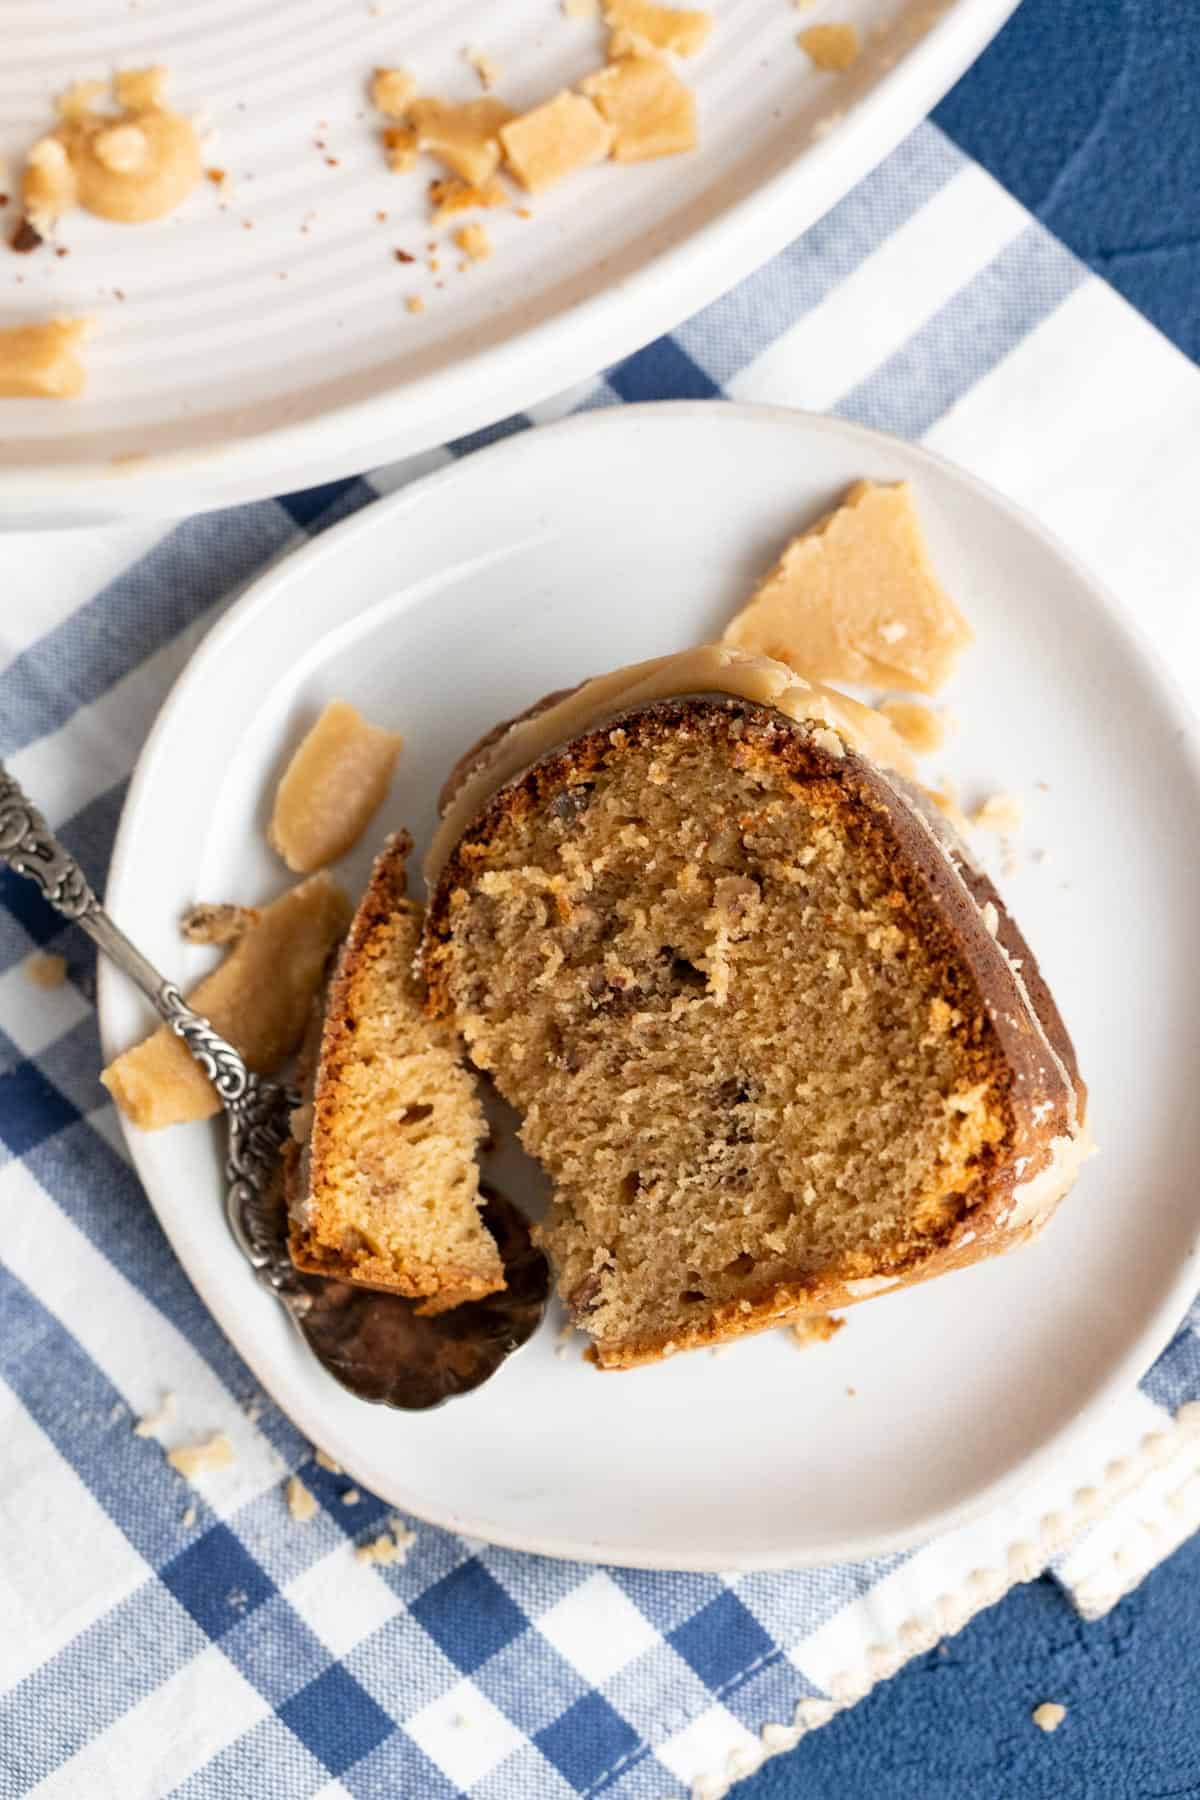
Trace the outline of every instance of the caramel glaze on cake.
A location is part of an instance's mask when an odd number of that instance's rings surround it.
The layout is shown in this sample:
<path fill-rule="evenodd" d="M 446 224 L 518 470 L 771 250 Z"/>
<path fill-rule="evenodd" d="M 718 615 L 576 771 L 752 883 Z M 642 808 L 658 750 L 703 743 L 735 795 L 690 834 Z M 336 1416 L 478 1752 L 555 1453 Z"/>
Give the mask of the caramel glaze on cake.
<path fill-rule="evenodd" d="M 1068 1034 L 1025 942 L 995 891 L 915 787 L 862 752 L 859 723 L 836 696 L 764 660 L 713 648 L 585 685 L 466 758 L 428 869 L 432 894 L 421 953 L 433 1011 L 461 1031 L 470 1055 L 523 1116 L 522 1139 L 555 1183 L 555 1202 L 541 1233 L 573 1318 L 595 1338 L 594 1360 L 617 1369 L 838 1307 L 966 1265 L 1032 1237 L 1070 1185 L 1085 1153 L 1085 1092 Z"/>

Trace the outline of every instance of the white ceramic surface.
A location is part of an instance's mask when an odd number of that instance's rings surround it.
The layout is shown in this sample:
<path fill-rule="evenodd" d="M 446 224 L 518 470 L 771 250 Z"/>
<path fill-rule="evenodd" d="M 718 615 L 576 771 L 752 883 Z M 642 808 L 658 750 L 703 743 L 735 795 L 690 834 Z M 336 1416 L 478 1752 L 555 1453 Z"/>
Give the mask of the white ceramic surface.
<path fill-rule="evenodd" d="M 1065 1011 L 1089 1085 L 1099 1153 L 1038 1244 L 996 1262 L 857 1307 L 834 1342 L 800 1352 L 782 1331 L 633 1373 L 600 1375 L 580 1361 L 578 1338 L 558 1356 L 553 1323 L 483 1391 L 426 1417 L 388 1414 L 350 1400 L 310 1362 L 275 1303 L 256 1287 L 223 1228 L 217 1130 L 203 1125 L 128 1138 L 151 1199 L 193 1281 L 258 1376 L 304 1431 L 367 1485 L 411 1513 L 482 1538 L 561 1555 L 658 1566 L 747 1568 L 847 1558 L 914 1541 L 996 1497 L 1057 1447 L 1110 1392 L 1140 1375 L 1178 1320 L 1196 1280 L 1200 1115 L 1193 1102 L 1200 978 L 1192 948 L 1200 896 L 1194 829 L 1199 764 L 1193 726 L 1109 600 L 1051 539 L 994 493 L 919 449 L 837 420 L 720 404 L 604 411 L 512 439 L 350 519 L 267 574 L 202 646 L 165 707 L 133 780 L 108 889 L 113 913 L 162 966 L 192 978 L 204 954 L 181 947 L 173 921 L 193 898 L 258 900 L 284 885 L 262 833 L 272 783 L 297 736 L 327 697 L 344 694 L 408 740 L 379 831 L 407 823 L 424 847 L 438 783 L 457 752 L 493 721 L 579 676 L 713 634 L 785 537 L 857 477 L 911 478 L 937 566 L 978 630 L 949 698 L 963 722 L 946 764 L 972 799 L 1001 787 L 1027 800 L 1018 871 L 1001 880 Z M 110 1051 L 139 1033 L 144 1010 L 119 978 L 103 976 L 102 1027 Z M 364 844 L 345 871 L 358 884 L 371 856 Z"/>
<path fill-rule="evenodd" d="M 50 97 L 70 80 L 155 60 L 172 69 L 171 100 L 213 123 L 205 160 L 231 174 L 232 198 L 206 183 L 172 219 L 131 229 L 75 213 L 61 227 L 69 256 L 0 254 L 0 326 L 61 310 L 96 316 L 89 390 L 78 402 L 5 401 L 0 458 L 0 523 L 64 523 L 137 514 L 180 514 L 294 489 L 427 448 L 535 402 L 632 351 L 724 291 L 819 216 L 918 122 L 997 30 L 1016 0 L 839 0 L 835 16 L 859 23 L 865 52 L 848 75 L 820 74 L 794 42 L 798 26 L 826 16 L 824 0 L 801 20 L 790 0 L 711 0 L 717 23 L 708 48 L 682 67 L 698 95 L 702 143 L 696 153 L 652 164 L 591 170 L 530 203 L 533 218 L 488 214 L 495 256 L 463 273 L 447 243 L 438 275 L 394 261 L 397 246 L 419 254 L 432 239 L 424 194 L 434 163 L 404 177 L 385 169 L 363 84 L 375 63 L 410 65 L 426 90 L 467 98 L 480 90 L 461 49 L 479 44 L 505 69 L 498 93 L 523 108 L 599 64 L 605 39 L 599 23 L 564 19 L 556 0 L 284 0 L 250 6 L 242 0 L 95 0 L 50 6 L 0 0 L 0 150 L 13 194 L 24 148 L 51 122 Z M 0 216 L 6 238 L 17 220 L 15 200 Z M 422 315 L 404 311 L 411 292 L 427 299 Z"/>

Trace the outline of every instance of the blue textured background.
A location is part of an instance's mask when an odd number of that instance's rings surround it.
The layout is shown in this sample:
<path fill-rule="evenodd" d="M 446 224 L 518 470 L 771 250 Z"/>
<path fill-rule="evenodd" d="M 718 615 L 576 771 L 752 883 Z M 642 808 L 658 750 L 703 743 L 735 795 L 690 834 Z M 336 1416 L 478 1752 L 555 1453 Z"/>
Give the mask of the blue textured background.
<path fill-rule="evenodd" d="M 914 1662 L 847 1713 L 803 1739 L 798 1748 L 734 1790 L 736 1800 L 968 1800 L 1186 1800 L 1200 1793 L 1200 1539 L 1192 1539 L 1103 1620 L 1084 1623 L 1049 1577 L 1015 1589 L 1000 1606 L 978 1616 L 960 1635 Z M 1031 1710 L 1047 1698 L 1067 1706 L 1067 1717 L 1052 1736 L 1032 1724 Z"/>
<path fill-rule="evenodd" d="M 1200 10 L 1197 0 L 1023 0 L 1009 25 L 936 111 L 933 118 L 960 146 L 984 165 L 1052 231 L 1194 358 L 1200 359 Z"/>
<path fill-rule="evenodd" d="M 1200 1800 L 1200 1539 L 1193 1539 L 1104 1620 L 1085 1624 L 1050 1579 L 1019 1588 L 947 1645 L 921 1659 L 735 1791 L 741 1800 L 1026 1800 Z M 1200 0 L 1023 0 L 1012 21 L 933 115 L 940 127 L 1003 182 L 1037 217 L 1193 358 L 1200 359 Z M 1052 1737 L 1032 1725 L 1030 1711 L 1045 1698 L 1067 1705 L 1068 1717 Z"/>

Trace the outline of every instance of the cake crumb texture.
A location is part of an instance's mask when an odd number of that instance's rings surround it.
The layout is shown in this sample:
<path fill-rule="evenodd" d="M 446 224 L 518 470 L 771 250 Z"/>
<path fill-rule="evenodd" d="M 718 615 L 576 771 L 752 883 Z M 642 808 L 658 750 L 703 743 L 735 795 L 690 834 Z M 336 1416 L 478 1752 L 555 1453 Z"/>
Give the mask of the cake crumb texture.
<path fill-rule="evenodd" d="M 909 484 L 882 485 L 861 481 L 853 484 L 835 509 L 791 541 L 752 597 L 726 629 L 723 642 L 769 656 L 816 680 L 858 682 L 878 687 L 932 693 L 944 684 L 973 633 L 938 581 L 924 543 Z"/>
<path fill-rule="evenodd" d="M 390 839 L 374 869 L 331 983 L 312 1086 L 310 1135 L 302 1150 L 291 1144 L 286 1151 L 291 1257 L 300 1269 L 424 1300 L 431 1312 L 504 1288 L 503 1268 L 496 1245 L 479 1216 L 482 1202 L 476 1153 L 488 1130 L 472 1074 L 461 1062 L 461 1045 L 453 1032 L 425 1015 L 424 989 L 413 967 L 424 921 L 421 907 L 406 897 L 407 838 Z"/>
<path fill-rule="evenodd" d="M 680 698 L 644 707 L 578 738 L 499 791 L 459 842 L 435 890 L 425 955 L 433 1003 L 459 1026 L 471 1057 L 522 1116 L 521 1139 L 552 1179 L 555 1201 L 540 1231 L 571 1317 L 596 1340 L 594 1357 L 614 1368 L 843 1305 L 945 1267 L 959 1230 L 971 1225 L 964 1261 L 986 1252 L 983 1204 L 998 1207 L 1016 1179 L 1016 1159 L 1041 1168 L 1050 1136 L 1073 1129 L 1075 1095 L 1065 1092 L 1063 1071 L 1025 1023 L 1002 1042 L 988 1002 L 994 992 L 1015 1021 L 1016 982 L 973 901 L 912 809 L 856 756 L 830 754 L 817 731 L 742 702 Z M 1052 1101 L 1035 1139 L 1026 1103 Z"/>
<path fill-rule="evenodd" d="M 1057 1730 L 1067 1715 L 1067 1708 L 1060 1703 L 1047 1701 L 1038 1705 L 1031 1714 L 1032 1720 L 1043 1732 L 1052 1733 Z"/>

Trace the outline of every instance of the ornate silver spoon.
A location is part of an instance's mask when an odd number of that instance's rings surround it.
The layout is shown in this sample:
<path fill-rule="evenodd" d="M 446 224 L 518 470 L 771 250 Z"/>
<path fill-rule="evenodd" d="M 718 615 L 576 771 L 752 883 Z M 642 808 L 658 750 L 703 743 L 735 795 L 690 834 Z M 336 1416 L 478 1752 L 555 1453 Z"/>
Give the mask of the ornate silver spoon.
<path fill-rule="evenodd" d="M 500 1294 L 428 1318 L 408 1299 L 298 1272 L 289 1260 L 280 1150 L 289 1135 L 289 1114 L 299 1099 L 292 1089 L 251 1073 L 237 1050 L 185 1002 L 176 985 L 164 979 L 107 915 L 77 862 L 49 830 L 45 820 L 0 763 L 0 860 L 35 884 L 51 907 L 78 926 L 137 986 L 196 1059 L 216 1089 L 228 1119 L 227 1216 L 234 1238 L 259 1277 L 283 1304 L 319 1362 L 356 1397 L 406 1410 L 424 1410 L 481 1385 L 534 1333 L 545 1311 L 549 1277 L 545 1258 L 533 1247 L 523 1215 L 503 1197 L 489 1191 L 483 1218 L 499 1244 L 508 1285 Z"/>

